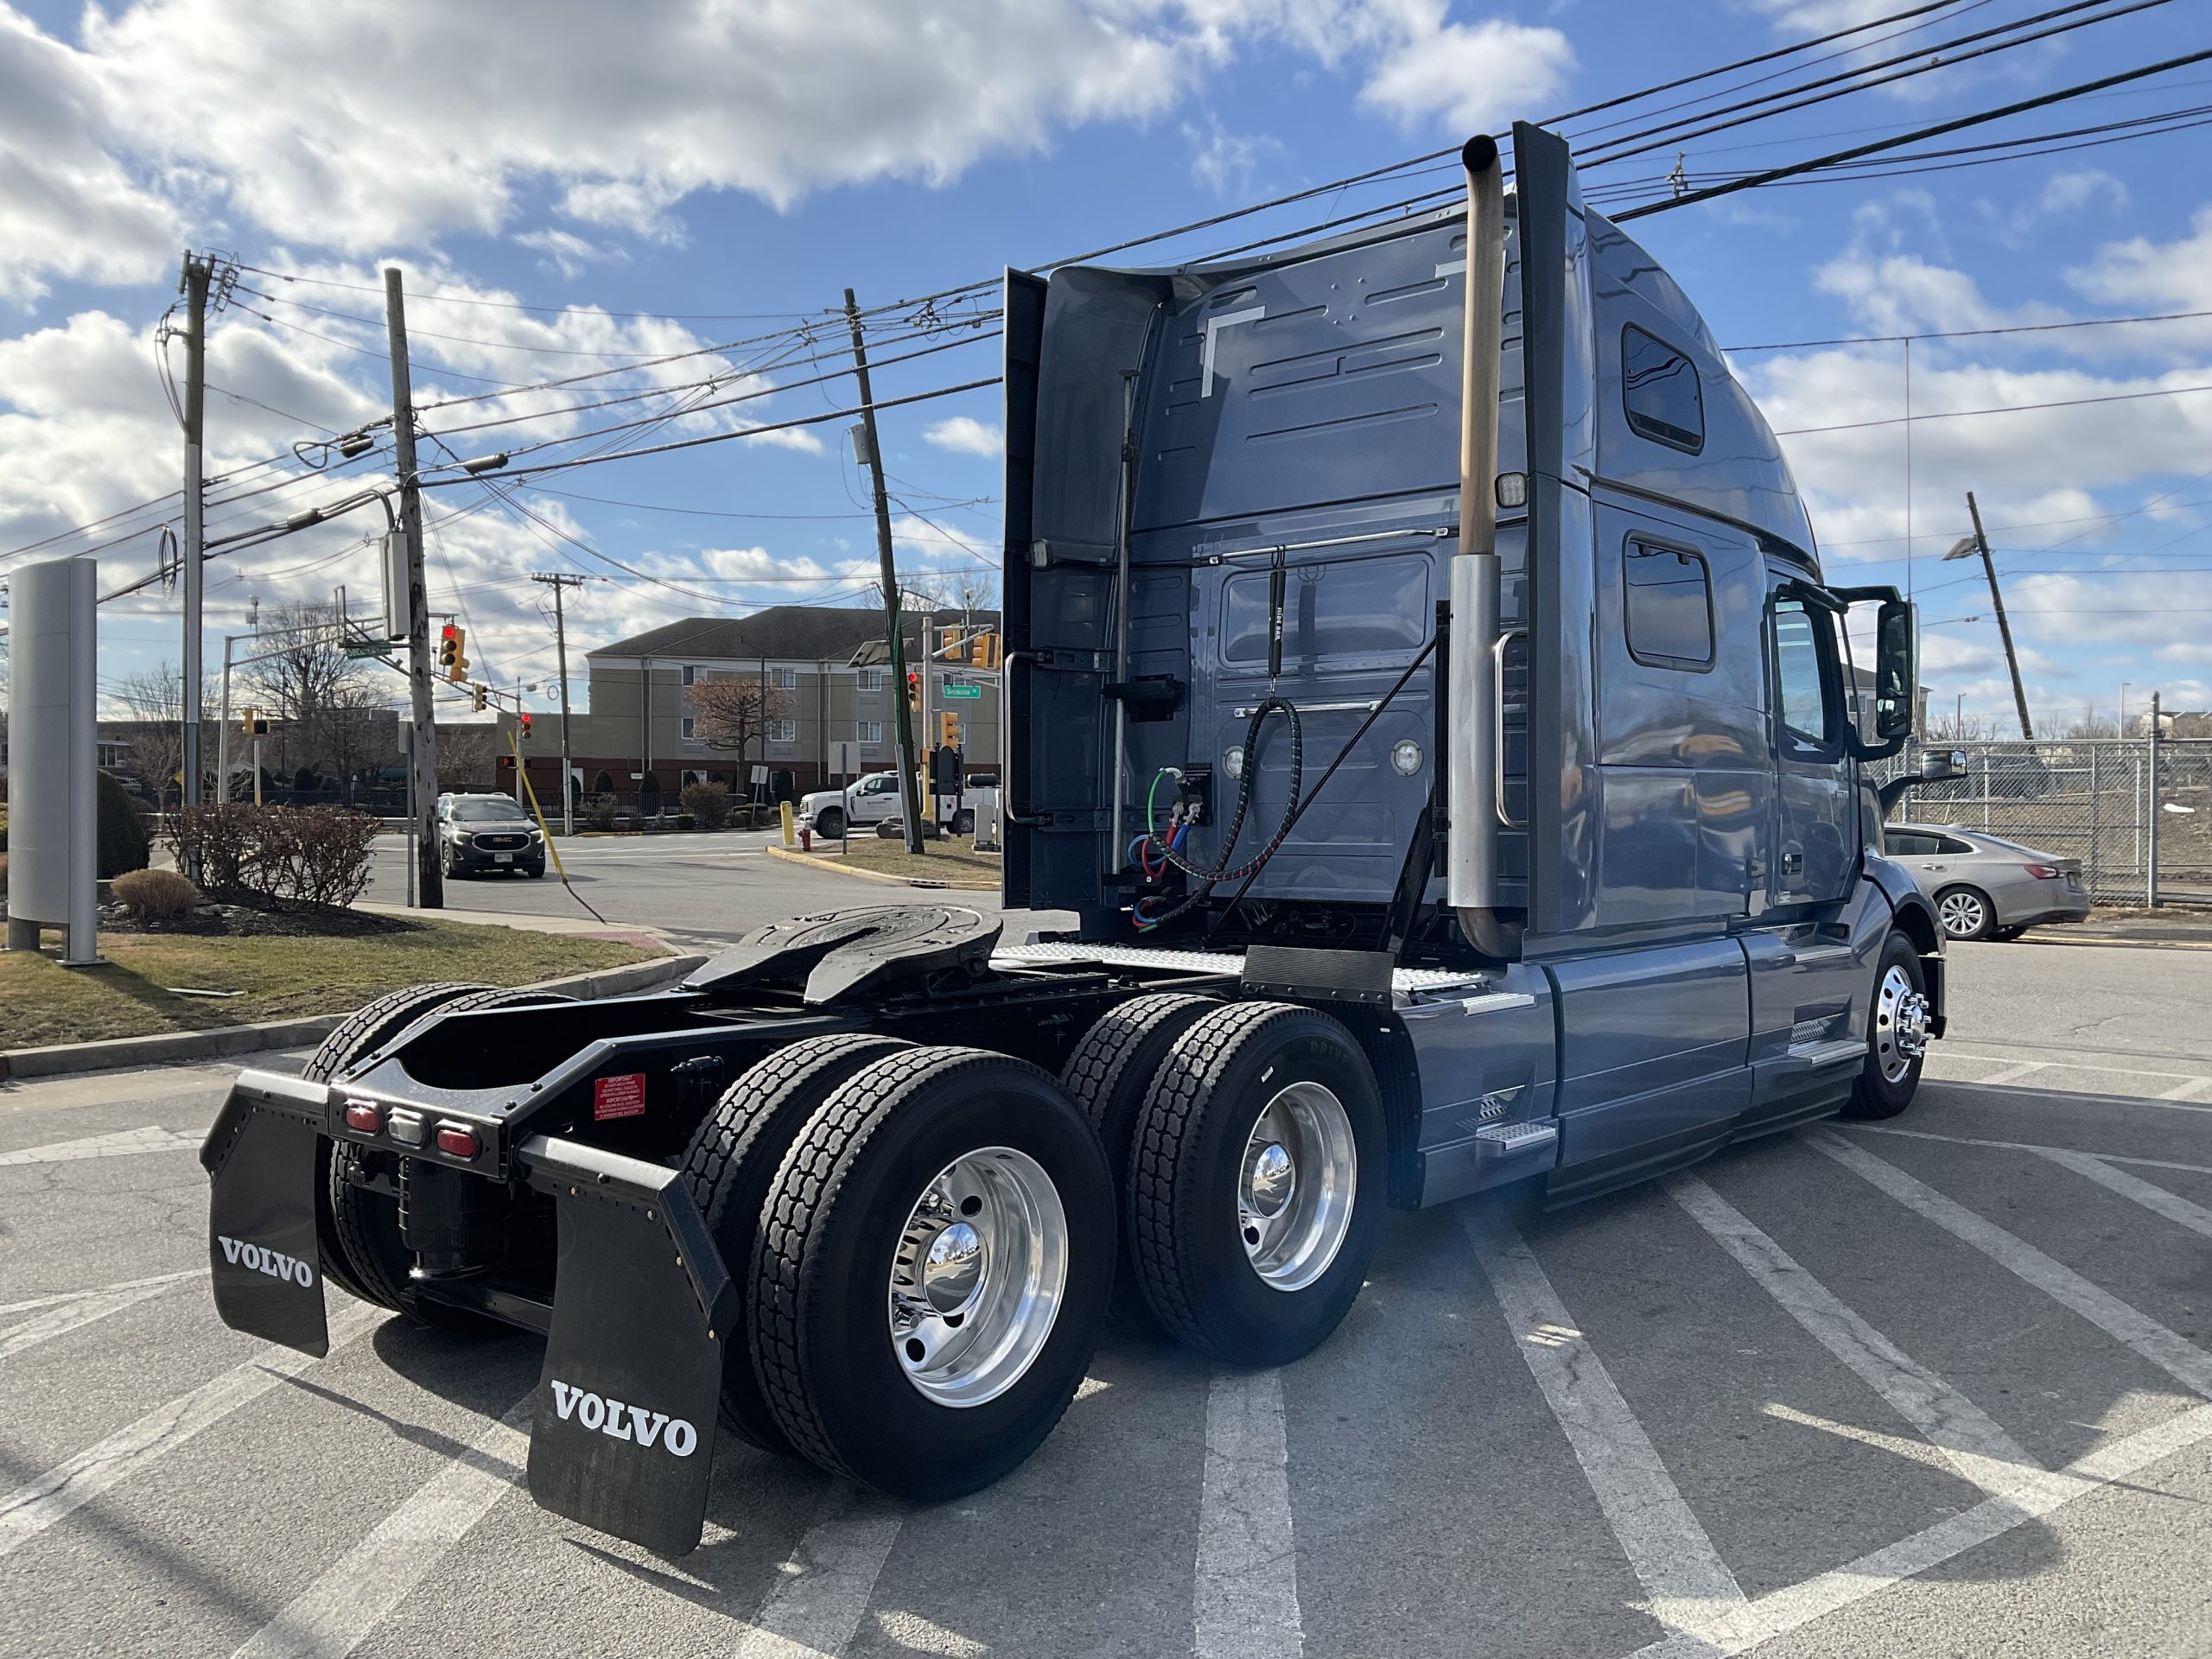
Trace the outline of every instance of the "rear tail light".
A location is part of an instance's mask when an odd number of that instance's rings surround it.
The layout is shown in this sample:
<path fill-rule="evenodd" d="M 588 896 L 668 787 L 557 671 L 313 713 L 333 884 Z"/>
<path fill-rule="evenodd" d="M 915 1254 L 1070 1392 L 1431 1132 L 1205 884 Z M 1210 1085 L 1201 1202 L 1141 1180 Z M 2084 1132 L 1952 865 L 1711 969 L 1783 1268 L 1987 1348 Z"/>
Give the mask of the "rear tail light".
<path fill-rule="evenodd" d="M 375 1104 L 367 1103 L 351 1103 L 345 1109 L 345 1123 L 349 1129 L 365 1134 L 377 1134 L 384 1128 L 382 1109 Z"/>
<path fill-rule="evenodd" d="M 2034 878 L 2041 880 L 2058 879 L 2063 873 L 2056 867 L 2040 864 L 2030 864 L 2024 867 L 2026 874 Z"/>
<path fill-rule="evenodd" d="M 479 1152 L 479 1141 L 474 1130 L 462 1125 L 448 1122 L 438 1125 L 435 1133 L 435 1145 L 438 1150 L 449 1155 L 464 1159 L 474 1159 Z"/>

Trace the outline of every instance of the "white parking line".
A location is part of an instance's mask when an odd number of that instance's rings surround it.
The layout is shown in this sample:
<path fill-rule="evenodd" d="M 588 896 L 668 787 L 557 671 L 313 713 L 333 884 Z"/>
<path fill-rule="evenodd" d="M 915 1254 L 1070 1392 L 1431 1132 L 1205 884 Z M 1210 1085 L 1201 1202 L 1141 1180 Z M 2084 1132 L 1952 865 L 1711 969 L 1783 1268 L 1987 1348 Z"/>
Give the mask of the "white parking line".
<path fill-rule="evenodd" d="M 2037 1071 L 2047 1069 L 2052 1062 L 2031 1061 L 2021 1062 L 2002 1066 L 1996 1071 L 1973 1080 L 1986 1087 L 1997 1086 L 2016 1081 Z M 1981 1057 L 1967 1056 L 1962 1058 L 1977 1058 Z"/>
<path fill-rule="evenodd" d="M 24 1351 L 111 1315 L 162 1293 L 182 1279 L 200 1276 L 198 1273 L 172 1275 L 142 1284 L 84 1294 L 52 1307 L 0 1335 L 0 1362 Z"/>
<path fill-rule="evenodd" d="M 206 1138 L 205 1134 L 147 1127 L 0 1154 L 0 1167 L 12 1166 L 156 1153 L 197 1150 Z"/>
<path fill-rule="evenodd" d="M 1701 1659 L 1715 1651 L 1734 1655 L 1849 1606 L 2051 1513 L 2073 1498 L 2128 1478 L 2168 1457 L 2212 1439 L 2212 1405 L 2192 1409 L 2089 1453 L 2053 1473 L 2052 1484 L 2034 1494 L 1994 1497 L 1847 1565 L 1751 1602 L 1726 1642 L 1708 1643 L 1682 1635 L 1639 1649 L 1630 1659 Z"/>
<path fill-rule="evenodd" d="M 1882 1135 L 1939 1142 L 2038 1154 L 2069 1149 L 2054 1147 L 2041 1144 L 1949 1135 L 1853 1122 L 1847 1126 L 1853 1133 Z M 2107 1164 L 2123 1164 L 2195 1173 L 2212 1174 L 2212 1166 L 2171 1160 L 2145 1158 L 2108 1152 L 2100 1152 L 2089 1154 Z"/>
<path fill-rule="evenodd" d="M 1204 1471 L 1193 1599 L 1197 1659 L 1294 1659 L 1303 1652 L 1302 1616 L 1298 1600 L 1295 1546 L 1288 1491 L 1287 1445 L 1278 1371 L 1218 1374 L 1211 1383 L 1207 1404 Z"/>
<path fill-rule="evenodd" d="M 1578 1329 L 1527 1245 L 1501 1213 L 1478 1201 L 1461 1205 L 1461 1218 L 1522 1357 L 1561 1428 L 1631 1567 L 1649 1594 L 1652 1617 L 1677 1633 L 1681 1654 L 1726 1649 L 1746 1604 L 1743 1592 L 1676 1486 L 1598 1356 Z"/>
<path fill-rule="evenodd" d="M 533 1389 L 294 1599 L 276 1617 L 235 1651 L 234 1659 L 343 1659 L 356 1649 L 497 1502 L 524 1478 Z"/>
<path fill-rule="evenodd" d="M 0 1306 L 0 1317 L 79 1301 L 87 1297 L 147 1286 L 167 1285 L 185 1279 L 203 1276 L 209 1271 L 207 1268 L 200 1268 L 74 1291 L 57 1293 Z"/>
<path fill-rule="evenodd" d="M 2156 1097 L 2163 1101 L 2176 1102 L 2194 1099 L 2212 1087 L 2212 1077 L 2201 1076 L 2188 1079 L 2168 1090 L 2163 1091 Z"/>
<path fill-rule="evenodd" d="M 260 1396 L 279 1382 L 317 1363 L 312 1357 L 294 1351 L 271 1348 L 152 1411 L 13 1491 L 0 1497 L 0 1557 L 14 1551 L 117 1484 Z M 389 1316 L 386 1310 L 356 1305 L 340 1312 L 328 1321 L 332 1351 L 368 1332 Z"/>
<path fill-rule="evenodd" d="M 884 1563 L 901 1529 L 903 1514 L 881 1499 L 855 1494 L 804 1536 L 755 1618 L 730 1651 L 736 1659 L 833 1659 L 851 1642 L 869 1601 Z"/>
<path fill-rule="evenodd" d="M 2096 1156 L 2059 1148 L 2042 1148 L 2039 1154 L 2203 1236 L 2212 1239 L 2212 1211 L 2148 1182 L 2113 1168 Z"/>
<path fill-rule="evenodd" d="M 2212 1398 L 2212 1357 L 2149 1317 L 2094 1285 L 2043 1252 L 1905 1173 L 1828 1130 L 1808 1133 L 1806 1142 L 2088 1320 L 2199 1395 Z"/>
<path fill-rule="evenodd" d="M 1976 1405 L 1942 1378 L 1911 1359 L 1820 1283 L 1775 1242 L 1696 1176 L 1679 1175 L 1667 1182 L 1670 1194 L 1810 1335 L 1941 1451 L 1959 1474 L 1992 1495 L 2030 1495 L 2054 1478 Z"/>

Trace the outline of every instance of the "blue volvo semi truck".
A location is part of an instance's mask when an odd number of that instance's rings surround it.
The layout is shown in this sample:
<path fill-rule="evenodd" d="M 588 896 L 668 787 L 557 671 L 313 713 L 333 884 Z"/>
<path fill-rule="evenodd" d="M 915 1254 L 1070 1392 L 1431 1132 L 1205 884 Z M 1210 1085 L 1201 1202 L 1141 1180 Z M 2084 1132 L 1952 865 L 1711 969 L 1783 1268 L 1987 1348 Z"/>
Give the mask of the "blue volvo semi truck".
<path fill-rule="evenodd" d="M 547 1338 L 528 1468 L 537 1501 L 568 1517 L 673 1554 L 698 1542 L 716 1438 L 732 1434 L 911 1499 L 955 1497 L 1018 1465 L 1066 1409 L 1109 1315 L 1244 1366 L 1287 1363 L 1327 1338 L 1357 1295 L 1385 1215 L 1509 1185 L 1573 1202 L 1815 1116 L 1903 1111 L 1943 1020 L 1941 931 L 1909 877 L 1882 858 L 1871 763 L 1904 744 L 1916 705 L 1912 613 L 1892 590 L 1830 586 L 1782 450 L 1686 296 L 1643 249 L 1582 201 L 1565 142 L 1518 125 L 1510 191 L 1491 139 L 1467 145 L 1468 204 L 1260 258 L 1149 270 L 1069 268 L 1006 279 L 1005 904 L 1075 916 L 1073 928 L 1009 941 L 995 917 L 947 904 L 850 909 L 762 928 L 665 993 L 584 1002 L 449 983 L 398 992 L 352 1016 L 296 1077 L 242 1072 L 206 1145 L 214 1297 L 231 1325 L 316 1354 L 331 1341 L 325 1284 L 464 1338 L 519 1325 Z"/>

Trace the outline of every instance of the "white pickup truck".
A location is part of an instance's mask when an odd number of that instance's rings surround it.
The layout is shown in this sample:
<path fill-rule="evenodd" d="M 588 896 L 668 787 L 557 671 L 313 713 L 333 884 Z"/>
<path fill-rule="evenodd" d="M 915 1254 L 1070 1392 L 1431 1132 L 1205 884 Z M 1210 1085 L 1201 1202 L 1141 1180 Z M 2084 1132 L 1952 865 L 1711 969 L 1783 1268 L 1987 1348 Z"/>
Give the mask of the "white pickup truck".
<path fill-rule="evenodd" d="M 903 816 L 896 772 L 887 771 L 863 774 L 844 787 L 811 792 L 799 798 L 796 817 L 798 826 L 825 839 L 836 839 L 850 830 L 872 830 L 881 823 L 899 821 Z M 996 804 L 997 788 L 969 784 L 958 798 L 936 798 L 936 817 L 941 828 L 953 836 L 973 835 L 976 826 L 978 809 Z"/>

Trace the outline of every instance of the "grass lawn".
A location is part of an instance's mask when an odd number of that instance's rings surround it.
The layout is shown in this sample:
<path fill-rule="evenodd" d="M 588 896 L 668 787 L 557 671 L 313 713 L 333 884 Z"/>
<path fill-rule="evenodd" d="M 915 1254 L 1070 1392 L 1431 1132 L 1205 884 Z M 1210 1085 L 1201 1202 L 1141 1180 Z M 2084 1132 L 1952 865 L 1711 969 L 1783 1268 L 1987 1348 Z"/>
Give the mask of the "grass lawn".
<path fill-rule="evenodd" d="M 215 1027 L 350 1010 L 389 990 L 423 982 L 458 980 L 512 985 L 624 965 L 651 955 L 647 950 L 618 941 L 436 921 L 410 931 L 346 938 L 102 935 L 99 946 L 111 965 L 67 969 L 48 957 L 25 952 L 0 953 L 0 1049 Z M 220 1000 L 174 995 L 165 987 L 241 992 Z"/>
<path fill-rule="evenodd" d="M 980 854 L 963 842 L 931 842 L 928 851 L 917 856 L 906 854 L 900 841 L 879 839 L 872 835 L 865 840 L 853 839 L 849 855 L 839 855 L 836 842 L 817 842 L 816 854 L 850 868 L 906 877 L 944 881 L 959 887 L 997 890 L 1002 861 L 997 854 Z"/>

